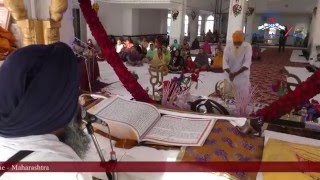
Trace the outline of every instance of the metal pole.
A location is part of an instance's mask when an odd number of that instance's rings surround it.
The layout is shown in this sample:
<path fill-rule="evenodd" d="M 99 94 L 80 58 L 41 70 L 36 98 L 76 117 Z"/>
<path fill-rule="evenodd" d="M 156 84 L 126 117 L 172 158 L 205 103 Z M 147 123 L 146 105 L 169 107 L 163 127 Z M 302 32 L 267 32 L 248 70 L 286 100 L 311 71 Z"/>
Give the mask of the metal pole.
<path fill-rule="evenodd" d="M 219 15 L 220 13 L 219 22 L 219 34 L 221 34 L 222 26 L 222 0 L 220 0 L 220 4 Z"/>
<path fill-rule="evenodd" d="M 97 140 L 96 136 L 94 135 L 95 134 L 90 132 L 94 130 L 93 129 L 92 128 L 92 124 L 91 123 L 87 123 L 86 126 L 90 135 L 97 150 L 99 156 L 101 160 L 101 162 L 106 162 L 101 149 Z M 91 130 L 88 129 L 91 129 Z"/>
<path fill-rule="evenodd" d="M 90 122 L 86 122 L 86 127 L 92 139 L 97 151 L 99 156 L 102 163 L 105 163 L 106 162 L 101 149 L 97 140 L 96 136 L 94 135 L 94 131 L 92 125 L 92 123 Z M 109 180 L 114 180 L 114 177 L 113 179 L 112 174 L 114 173 L 106 172 L 106 174 Z"/>
<path fill-rule="evenodd" d="M 92 93 L 91 80 L 89 73 L 88 64 L 87 66 L 88 60 L 89 59 L 85 59 L 85 63 L 87 72 L 88 81 L 90 93 Z"/>
<path fill-rule="evenodd" d="M 216 29 L 217 25 L 216 21 L 217 23 L 217 12 L 218 8 L 217 10 L 218 6 L 218 0 L 215 1 L 214 15 L 214 20 L 213 33 L 215 29 Z"/>

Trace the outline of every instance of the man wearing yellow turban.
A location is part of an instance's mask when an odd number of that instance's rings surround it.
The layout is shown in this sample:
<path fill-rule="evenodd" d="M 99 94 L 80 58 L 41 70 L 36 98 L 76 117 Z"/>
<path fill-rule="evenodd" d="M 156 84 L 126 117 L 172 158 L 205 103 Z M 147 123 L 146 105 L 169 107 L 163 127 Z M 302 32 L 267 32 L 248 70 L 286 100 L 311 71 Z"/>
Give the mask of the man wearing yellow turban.
<path fill-rule="evenodd" d="M 252 48 L 250 44 L 246 42 L 244 42 L 245 37 L 242 31 L 236 31 L 235 33 L 234 31 L 232 38 L 233 38 L 233 42 L 232 43 L 228 43 L 226 47 L 225 48 L 223 56 L 223 68 L 225 72 L 226 78 L 226 80 L 230 82 L 227 84 L 233 84 L 235 89 L 238 94 L 239 95 L 243 96 L 247 96 L 249 94 L 250 80 L 250 70 L 252 54 Z M 230 89 L 230 87 L 228 88 L 226 89 Z"/>

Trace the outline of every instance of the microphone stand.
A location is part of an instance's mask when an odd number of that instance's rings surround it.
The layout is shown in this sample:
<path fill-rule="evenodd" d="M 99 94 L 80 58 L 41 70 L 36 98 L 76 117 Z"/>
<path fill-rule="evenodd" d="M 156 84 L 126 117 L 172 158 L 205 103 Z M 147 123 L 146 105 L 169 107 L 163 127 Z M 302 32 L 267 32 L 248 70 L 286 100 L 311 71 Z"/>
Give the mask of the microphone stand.
<path fill-rule="evenodd" d="M 91 77 L 92 75 L 90 67 L 88 67 L 88 63 L 90 63 L 90 62 L 87 57 L 86 57 L 82 54 L 78 53 L 74 48 L 74 53 L 81 58 L 83 58 L 86 68 L 86 72 L 88 81 L 89 89 L 90 93 L 92 93 L 92 88 L 91 79 L 92 79 Z M 79 39 L 75 37 L 75 39 L 73 40 L 80 42 L 81 45 L 79 46 L 83 47 L 84 45 L 84 48 L 88 48 L 89 50 L 93 50 L 93 48 L 92 48 L 85 43 Z M 94 74 L 94 70 L 93 68 L 93 72 Z M 94 68 L 94 63 L 93 66 Z"/>
<path fill-rule="evenodd" d="M 81 106 L 81 115 L 84 120 L 82 120 L 86 123 L 86 127 L 88 132 L 92 139 L 99 156 L 101 161 L 101 164 L 104 164 L 106 161 L 104 157 L 101 149 L 97 139 L 94 133 L 94 130 L 92 124 L 98 120 L 96 116 L 88 114 L 83 106 L 82 108 Z M 116 154 L 114 150 L 113 151 L 113 147 L 110 136 L 111 136 L 110 131 L 110 129 L 107 123 L 103 123 L 101 124 L 105 126 L 108 128 L 110 147 L 111 147 L 110 158 L 109 162 L 117 162 Z M 117 180 L 117 176 L 116 172 L 106 172 L 106 174 L 109 180 Z"/>

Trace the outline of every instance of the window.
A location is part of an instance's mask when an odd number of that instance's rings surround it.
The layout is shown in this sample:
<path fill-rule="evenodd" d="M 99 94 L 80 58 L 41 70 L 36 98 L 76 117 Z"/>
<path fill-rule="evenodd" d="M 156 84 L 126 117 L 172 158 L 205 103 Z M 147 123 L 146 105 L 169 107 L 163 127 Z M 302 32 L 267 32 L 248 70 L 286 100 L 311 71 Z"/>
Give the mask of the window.
<path fill-rule="evenodd" d="M 184 29 L 184 35 L 187 36 L 188 36 L 188 28 L 189 22 L 189 18 L 186 14 L 185 16 Z"/>
<path fill-rule="evenodd" d="M 198 16 L 198 36 L 201 36 L 201 28 L 202 20 L 202 16 Z"/>
<path fill-rule="evenodd" d="M 170 34 L 171 25 L 172 17 L 171 12 L 169 12 L 167 18 L 167 33 Z"/>
<path fill-rule="evenodd" d="M 207 18 L 205 26 L 205 30 L 206 34 L 210 29 L 211 31 L 212 32 L 213 32 L 214 22 L 214 17 L 211 15 Z"/>

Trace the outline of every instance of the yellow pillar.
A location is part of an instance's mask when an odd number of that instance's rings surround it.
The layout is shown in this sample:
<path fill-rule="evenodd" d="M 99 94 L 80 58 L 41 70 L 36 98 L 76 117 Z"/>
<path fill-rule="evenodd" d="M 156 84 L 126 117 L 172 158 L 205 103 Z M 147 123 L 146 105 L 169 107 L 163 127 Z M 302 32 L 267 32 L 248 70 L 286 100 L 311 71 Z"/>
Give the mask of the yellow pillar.
<path fill-rule="evenodd" d="M 63 17 L 63 12 L 67 11 L 68 5 L 68 0 L 51 0 L 51 4 L 48 10 L 50 13 L 50 20 L 43 20 L 31 19 L 33 18 L 28 19 L 25 6 L 23 0 L 4 0 L 4 3 L 10 12 L 12 16 L 16 21 L 18 26 L 22 33 L 22 46 L 25 46 L 33 44 L 51 44 L 60 41 L 60 34 L 59 30 L 61 26 L 61 21 Z"/>

